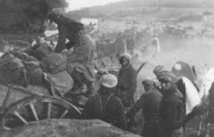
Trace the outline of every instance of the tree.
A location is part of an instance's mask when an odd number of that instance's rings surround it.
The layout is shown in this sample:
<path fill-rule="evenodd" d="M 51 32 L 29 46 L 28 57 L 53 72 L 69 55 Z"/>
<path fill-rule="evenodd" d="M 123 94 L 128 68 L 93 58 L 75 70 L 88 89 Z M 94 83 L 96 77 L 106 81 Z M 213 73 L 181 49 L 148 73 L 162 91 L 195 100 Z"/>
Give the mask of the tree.
<path fill-rule="evenodd" d="M 0 30 L 3 30 L 3 32 L 9 32 L 12 30 L 16 32 L 18 31 L 29 32 L 39 32 L 41 29 L 42 25 L 47 18 L 48 13 L 54 8 L 64 8 L 68 6 L 68 3 L 64 0 L 0 0 L 0 3 L 4 3 L 0 6 Z"/>

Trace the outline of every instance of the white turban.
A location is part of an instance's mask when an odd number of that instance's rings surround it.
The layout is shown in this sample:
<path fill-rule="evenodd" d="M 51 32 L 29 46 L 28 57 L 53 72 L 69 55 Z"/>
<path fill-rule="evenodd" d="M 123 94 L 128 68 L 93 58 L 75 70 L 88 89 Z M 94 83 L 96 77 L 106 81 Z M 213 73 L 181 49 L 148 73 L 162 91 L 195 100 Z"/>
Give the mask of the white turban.
<path fill-rule="evenodd" d="M 129 60 L 130 61 L 132 57 L 131 55 L 127 53 L 123 53 L 120 57 L 120 58 L 124 58 L 123 57 Z"/>
<path fill-rule="evenodd" d="M 116 76 L 112 74 L 106 74 L 102 76 L 101 79 L 101 83 L 104 87 L 111 88 L 115 87 L 117 85 L 118 81 Z"/>

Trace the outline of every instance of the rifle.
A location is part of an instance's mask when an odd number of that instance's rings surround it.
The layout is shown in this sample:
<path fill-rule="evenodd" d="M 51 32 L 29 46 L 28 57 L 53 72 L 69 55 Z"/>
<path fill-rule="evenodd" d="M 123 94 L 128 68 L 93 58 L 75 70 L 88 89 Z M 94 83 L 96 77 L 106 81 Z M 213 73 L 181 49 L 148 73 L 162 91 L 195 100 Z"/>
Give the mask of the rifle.
<path fill-rule="evenodd" d="M 138 69 L 137 72 L 138 75 L 140 71 L 148 62 L 146 61 L 145 63 L 144 61 Z"/>

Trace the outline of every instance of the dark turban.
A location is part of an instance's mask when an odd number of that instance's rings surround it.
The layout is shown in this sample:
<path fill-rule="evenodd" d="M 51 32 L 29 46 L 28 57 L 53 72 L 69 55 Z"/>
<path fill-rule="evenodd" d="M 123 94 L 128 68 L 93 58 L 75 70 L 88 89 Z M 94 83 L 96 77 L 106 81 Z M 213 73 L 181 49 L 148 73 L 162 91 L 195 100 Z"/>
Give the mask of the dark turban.
<path fill-rule="evenodd" d="M 157 66 L 153 71 L 153 72 L 156 76 L 157 79 L 161 82 L 166 82 L 177 83 L 178 79 L 177 78 L 172 72 L 164 70 L 163 67 L 164 66 Z"/>

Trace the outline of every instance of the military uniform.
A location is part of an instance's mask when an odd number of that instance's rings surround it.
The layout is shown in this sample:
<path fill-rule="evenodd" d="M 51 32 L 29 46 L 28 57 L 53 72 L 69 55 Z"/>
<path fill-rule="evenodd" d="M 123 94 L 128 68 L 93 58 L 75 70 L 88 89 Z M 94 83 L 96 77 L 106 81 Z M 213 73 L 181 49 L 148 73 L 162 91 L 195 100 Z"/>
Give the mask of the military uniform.
<path fill-rule="evenodd" d="M 162 133 L 161 137 L 180 137 L 184 136 L 182 134 L 183 130 L 182 128 L 184 120 L 185 112 L 184 113 L 185 107 L 184 109 L 185 105 L 183 101 L 183 95 L 177 91 L 169 91 L 169 93 L 168 94 L 163 96 L 160 106 L 160 113 L 159 111 L 161 130 L 162 128 Z"/>
<path fill-rule="evenodd" d="M 159 115 L 158 117 L 159 110 L 159 106 L 162 98 L 162 94 L 154 87 L 154 81 L 151 86 L 150 84 L 150 89 L 144 93 L 141 97 L 129 111 L 128 110 L 127 117 L 133 117 L 134 114 L 141 109 L 142 109 L 143 116 L 144 120 L 144 126 L 142 135 L 146 137 L 159 137 L 158 132 L 159 134 Z"/>
<path fill-rule="evenodd" d="M 100 119 L 113 125 L 122 129 L 125 129 L 126 125 L 125 115 L 124 112 L 123 105 L 120 99 L 115 96 L 112 92 L 112 88 L 116 86 L 117 82 L 117 78 L 111 74 L 104 74 L 106 75 L 102 76 L 101 81 L 102 86 L 101 87 L 98 91 L 98 94 L 95 95 L 90 98 L 89 99 L 85 106 L 83 113 L 84 117 L 88 119 Z M 103 78 L 104 76 L 104 80 L 102 80 Z"/>
<path fill-rule="evenodd" d="M 74 47 L 74 49 L 72 53 L 68 55 L 67 65 L 68 71 L 72 76 L 77 83 L 77 80 L 80 85 L 84 83 L 85 83 L 88 85 L 90 85 L 94 80 L 94 67 L 95 63 L 94 60 L 95 44 L 91 37 L 88 35 L 83 35 L 80 40 L 80 42 L 78 46 Z M 78 74 L 76 73 L 80 73 L 77 75 L 82 75 L 82 79 L 80 76 L 74 77 Z M 73 71 L 75 67 L 77 71 L 73 72 Z"/>
<path fill-rule="evenodd" d="M 121 100 L 112 94 L 99 94 L 90 98 L 85 107 L 84 112 L 85 118 L 90 119 L 100 119 L 113 125 L 122 129 L 125 129 L 126 125 L 125 119 L 125 115 L 123 110 L 123 106 Z"/>
<path fill-rule="evenodd" d="M 84 30 L 84 26 L 83 24 L 73 20 L 68 17 L 63 11 L 53 10 L 49 17 L 52 20 L 56 23 L 57 23 L 59 32 L 59 36 L 57 45 L 55 49 L 55 52 L 60 52 L 64 50 L 65 48 L 69 49 L 72 47 L 74 48 L 72 53 L 68 53 L 67 68 L 67 70 L 74 80 L 76 86 L 77 85 L 82 86 L 83 84 L 87 84 L 87 86 L 91 89 L 89 90 L 93 90 L 92 82 L 94 81 L 94 61 L 95 43 L 94 41 L 89 35 L 85 34 Z M 70 40 L 69 41 L 66 45 L 66 39 Z"/>
<path fill-rule="evenodd" d="M 84 34 L 85 35 L 82 35 L 80 40 L 79 45 L 75 46 L 73 51 L 68 57 L 68 63 L 74 64 L 75 63 L 81 64 L 84 68 L 88 66 L 88 68 L 91 64 L 93 67 L 94 61 L 95 44 L 92 38 L 88 35 Z"/>
<path fill-rule="evenodd" d="M 159 81 L 160 81 L 161 85 L 161 89 L 160 89 L 163 94 L 163 97 L 161 101 L 159 110 L 160 124 L 160 137 L 183 137 L 183 129 L 185 117 L 185 109 L 186 105 L 185 104 L 185 100 L 183 95 L 179 89 L 177 88 L 177 84 L 178 80 L 176 76 L 171 72 L 164 70 L 162 66 L 157 66 L 153 71 Z"/>
<path fill-rule="evenodd" d="M 50 14 L 49 18 L 55 22 L 58 26 L 59 35 L 58 40 L 57 47 L 56 45 L 55 52 L 60 52 L 64 49 L 66 48 L 68 49 L 72 47 L 74 47 L 80 42 L 79 37 L 80 37 L 78 33 L 85 28 L 83 24 L 73 20 L 68 17 L 67 16 L 65 13 L 62 13 L 52 12 L 52 14 Z M 66 39 L 70 40 L 69 41 L 68 44 L 66 44 Z"/>
<path fill-rule="evenodd" d="M 122 67 L 119 72 L 118 79 L 117 93 L 119 98 L 121 99 L 125 107 L 131 107 L 134 102 L 134 94 L 136 90 L 137 86 L 137 72 L 130 63 L 129 66 L 126 67 Z"/>

